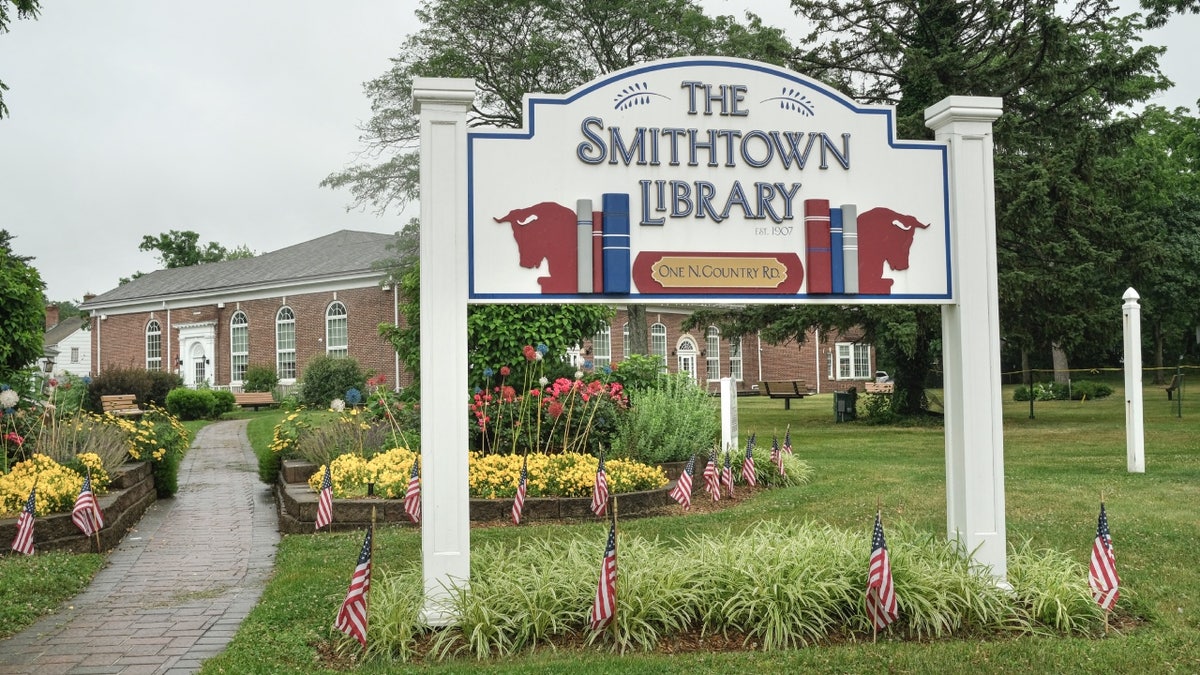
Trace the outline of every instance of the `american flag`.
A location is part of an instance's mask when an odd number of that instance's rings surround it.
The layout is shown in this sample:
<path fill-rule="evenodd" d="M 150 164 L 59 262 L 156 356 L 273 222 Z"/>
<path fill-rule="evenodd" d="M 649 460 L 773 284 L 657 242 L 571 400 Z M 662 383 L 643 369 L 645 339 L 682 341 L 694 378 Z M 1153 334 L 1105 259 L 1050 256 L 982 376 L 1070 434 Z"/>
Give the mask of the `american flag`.
<path fill-rule="evenodd" d="M 708 492 L 714 501 L 720 500 L 720 481 L 717 468 L 716 448 L 714 448 L 709 457 L 703 476 L 705 483 L 705 491 Z"/>
<path fill-rule="evenodd" d="M 689 460 L 684 470 L 680 476 L 674 488 L 668 494 L 686 509 L 690 509 L 692 485 L 692 477 L 694 472 L 695 458 L 694 454 Z"/>
<path fill-rule="evenodd" d="M 609 495 L 603 452 L 601 452 L 594 484 L 591 509 L 597 516 L 602 516 L 606 513 Z"/>
<path fill-rule="evenodd" d="M 750 486 L 756 486 L 756 468 L 753 457 L 753 450 L 755 443 L 755 434 L 752 433 L 748 440 L 744 459 L 741 472 L 743 480 Z"/>
<path fill-rule="evenodd" d="M 866 598 L 867 615 L 875 629 L 880 630 L 885 628 L 898 617 L 897 601 L 894 590 L 892 573 L 882 525 L 880 513 L 877 511 L 873 532 Z"/>
<path fill-rule="evenodd" d="M 329 465 L 326 465 L 324 474 L 320 488 L 315 525 L 315 529 L 319 530 L 320 528 L 331 524 L 332 520 L 332 507 L 333 503 L 331 474 Z"/>
<path fill-rule="evenodd" d="M 1119 580 L 1115 565 L 1115 556 L 1104 505 L 1102 501 L 1098 520 L 1097 533 L 1093 544 L 1089 569 L 1089 583 L 1095 600 L 1105 611 L 1110 611 L 1115 605 L 1119 596 Z"/>
<path fill-rule="evenodd" d="M 592 630 L 600 630 L 606 627 L 614 620 L 616 611 L 617 581 L 616 536 L 616 523 L 614 518 L 611 524 L 595 598 L 590 612 L 589 623 Z"/>
<path fill-rule="evenodd" d="M 414 523 L 419 523 L 421 519 L 422 508 L 421 505 L 420 482 L 418 459 L 414 457 L 414 460 L 404 500 L 404 509 L 410 519 Z"/>
<path fill-rule="evenodd" d="M 27 555 L 32 555 L 34 551 L 33 535 L 36 504 L 36 486 L 34 486 L 26 503 L 17 521 L 16 536 L 11 545 L 12 550 Z"/>
<path fill-rule="evenodd" d="M 771 460 L 776 466 L 781 476 L 784 475 L 783 461 L 777 437 L 773 437 L 773 441 L 770 456 Z"/>
<path fill-rule="evenodd" d="M 782 450 L 784 453 L 791 454 L 793 453 L 793 449 L 790 437 L 790 423 L 786 430 L 784 444 Z"/>
<path fill-rule="evenodd" d="M 520 474 L 515 498 L 512 506 L 511 513 L 512 520 L 514 524 L 520 525 L 524 503 L 527 492 L 528 473 L 527 454 L 524 458 L 522 468 Z"/>
<path fill-rule="evenodd" d="M 734 492 L 734 477 L 731 465 L 731 448 L 726 447 L 724 461 L 724 467 L 721 476 L 721 482 L 727 488 L 728 496 L 732 497 Z"/>
<path fill-rule="evenodd" d="M 72 520 L 85 535 L 90 537 L 100 530 L 104 525 L 103 517 L 92 489 L 90 471 L 88 471 L 72 511 Z"/>
<path fill-rule="evenodd" d="M 335 621 L 334 627 L 347 635 L 356 638 L 365 649 L 367 642 L 368 616 L 367 603 L 371 579 L 372 557 L 373 526 L 369 526 L 350 584 L 346 598 L 342 604 Z"/>

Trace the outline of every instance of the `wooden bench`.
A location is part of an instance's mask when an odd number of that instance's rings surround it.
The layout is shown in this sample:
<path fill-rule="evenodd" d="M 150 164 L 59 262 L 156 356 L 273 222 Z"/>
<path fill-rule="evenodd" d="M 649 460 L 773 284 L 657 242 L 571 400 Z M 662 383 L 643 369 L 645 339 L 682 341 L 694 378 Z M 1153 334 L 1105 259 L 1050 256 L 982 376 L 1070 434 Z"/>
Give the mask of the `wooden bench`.
<path fill-rule="evenodd" d="M 266 406 L 272 406 L 276 404 L 272 393 L 268 392 L 244 392 L 234 394 L 236 404 L 244 408 L 251 407 L 256 411 L 261 407 Z"/>
<path fill-rule="evenodd" d="M 1165 387 L 1166 392 L 1169 400 L 1173 400 L 1173 392 L 1178 391 L 1182 381 L 1182 376 L 1178 373 L 1173 376 L 1169 385 Z"/>
<path fill-rule="evenodd" d="M 785 403 L 785 410 L 790 410 L 790 399 L 801 399 L 808 395 L 807 386 L 803 380 L 792 380 L 790 381 L 759 381 L 759 395 L 777 399 L 783 399 Z"/>
<path fill-rule="evenodd" d="M 881 383 L 875 382 L 866 382 L 864 385 L 865 392 L 869 394 L 890 394 L 894 392 L 894 382 L 888 382 Z"/>
<path fill-rule="evenodd" d="M 137 406 L 136 396 L 132 394 L 124 394 L 122 395 L 102 395 L 101 400 L 102 408 L 104 413 L 116 416 L 131 417 L 139 417 L 145 412 Z"/>

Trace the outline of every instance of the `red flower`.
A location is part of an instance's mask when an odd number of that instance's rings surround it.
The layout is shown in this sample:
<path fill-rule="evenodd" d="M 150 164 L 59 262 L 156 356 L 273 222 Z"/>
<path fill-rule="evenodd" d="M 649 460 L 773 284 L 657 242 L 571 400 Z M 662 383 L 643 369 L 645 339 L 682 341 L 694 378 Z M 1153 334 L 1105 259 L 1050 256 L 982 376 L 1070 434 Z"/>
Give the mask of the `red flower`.
<path fill-rule="evenodd" d="M 511 369 L 507 366 L 502 366 L 499 371 L 501 376 L 506 377 L 511 374 Z"/>
<path fill-rule="evenodd" d="M 526 345 L 523 349 L 523 353 L 525 358 L 529 361 L 535 360 L 537 355 L 536 349 L 530 345 Z"/>
<path fill-rule="evenodd" d="M 548 412 L 552 417 L 556 419 L 560 417 L 563 412 L 563 405 L 558 400 L 553 400 L 548 407 Z"/>

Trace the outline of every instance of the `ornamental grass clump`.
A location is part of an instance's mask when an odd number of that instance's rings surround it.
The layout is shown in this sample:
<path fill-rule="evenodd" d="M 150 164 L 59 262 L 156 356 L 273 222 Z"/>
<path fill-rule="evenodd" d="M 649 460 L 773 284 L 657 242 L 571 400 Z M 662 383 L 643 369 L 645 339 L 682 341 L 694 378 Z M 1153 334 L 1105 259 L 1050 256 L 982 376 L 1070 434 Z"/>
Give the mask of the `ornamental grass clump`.
<path fill-rule="evenodd" d="M 807 646 L 830 640 L 873 640 L 864 602 L 869 552 L 869 528 L 852 532 L 817 524 L 767 520 L 741 531 L 690 534 L 669 542 L 619 534 L 616 626 L 598 633 L 587 628 L 603 543 L 602 530 L 551 540 L 520 539 L 515 546 L 490 543 L 474 548 L 470 583 L 449 587 L 448 613 L 458 622 L 433 634 L 431 656 L 442 659 L 464 655 L 485 658 L 509 656 L 558 639 L 578 640 L 619 651 L 656 649 L 664 639 L 692 632 L 740 636 L 747 647 L 769 651 Z M 900 616 L 885 632 L 893 638 L 921 639 L 995 631 L 1046 634 L 1087 634 L 1095 631 L 1098 612 L 1077 580 L 1087 578 L 1078 564 L 1061 555 L 1023 549 L 1010 554 L 1013 592 L 999 588 L 987 571 L 974 569 L 957 544 L 938 540 L 902 524 L 891 525 L 888 538 Z M 414 651 L 410 641 L 423 631 L 413 598 L 380 593 L 371 604 L 372 627 L 377 615 L 385 616 L 387 630 L 370 634 L 371 653 L 408 659 Z M 380 584 L 408 589 L 419 596 L 421 569 L 415 565 L 398 572 L 382 571 Z"/>

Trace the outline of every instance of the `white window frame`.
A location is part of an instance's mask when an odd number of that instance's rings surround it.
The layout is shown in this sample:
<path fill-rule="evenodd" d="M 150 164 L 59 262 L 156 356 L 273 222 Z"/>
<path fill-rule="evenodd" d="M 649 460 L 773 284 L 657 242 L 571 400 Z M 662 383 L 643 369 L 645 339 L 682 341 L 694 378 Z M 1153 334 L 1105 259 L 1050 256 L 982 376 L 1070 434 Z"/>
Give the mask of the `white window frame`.
<path fill-rule="evenodd" d="M 666 326 L 660 322 L 656 322 L 650 326 L 650 355 L 660 358 L 660 372 L 667 373 L 667 331 Z"/>
<path fill-rule="evenodd" d="M 163 370 L 162 330 L 161 325 L 156 319 L 152 319 L 147 322 L 145 333 L 145 346 L 146 370 L 157 371 Z"/>
<path fill-rule="evenodd" d="M 628 359 L 630 355 L 630 335 L 629 324 L 627 321 L 623 326 L 622 332 L 623 342 L 623 359 Z"/>
<path fill-rule="evenodd" d="M 598 370 L 606 366 L 611 366 L 612 355 L 611 340 L 611 327 L 606 323 L 601 330 L 595 333 L 592 340 L 592 352 L 591 356 L 592 368 Z"/>
<path fill-rule="evenodd" d="M 869 380 L 873 378 L 873 372 L 871 368 L 871 344 L 859 342 L 838 342 L 836 346 L 836 357 L 837 363 L 836 372 L 838 380 Z"/>
<path fill-rule="evenodd" d="M 729 338 L 730 360 L 730 376 L 733 381 L 738 382 L 743 381 L 742 339 L 741 335 Z"/>
<path fill-rule="evenodd" d="M 70 363 L 76 364 L 79 363 L 80 348 L 76 347 L 71 347 L 70 356 Z"/>
<path fill-rule="evenodd" d="M 344 303 L 335 300 L 328 305 L 325 315 L 326 337 L 325 335 L 326 353 L 329 357 L 339 358 L 349 357 L 348 345 L 349 340 L 348 325 L 348 311 Z"/>
<path fill-rule="evenodd" d="M 714 325 L 710 325 L 707 329 L 705 338 L 706 342 L 705 352 L 707 381 L 712 382 L 719 381 L 721 377 L 720 360 L 720 331 L 718 327 Z"/>
<path fill-rule="evenodd" d="M 244 311 L 238 310 L 231 316 L 229 328 L 230 360 L 230 373 L 231 383 L 243 383 L 248 364 L 249 358 L 249 344 L 248 317 Z M 239 341 L 241 345 L 242 349 L 239 349 Z"/>
<path fill-rule="evenodd" d="M 280 381 L 289 384 L 294 383 L 297 376 L 295 315 L 292 309 L 285 305 L 277 311 L 275 323 L 276 349 L 276 370 Z"/>

